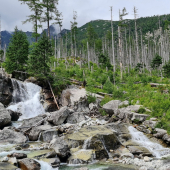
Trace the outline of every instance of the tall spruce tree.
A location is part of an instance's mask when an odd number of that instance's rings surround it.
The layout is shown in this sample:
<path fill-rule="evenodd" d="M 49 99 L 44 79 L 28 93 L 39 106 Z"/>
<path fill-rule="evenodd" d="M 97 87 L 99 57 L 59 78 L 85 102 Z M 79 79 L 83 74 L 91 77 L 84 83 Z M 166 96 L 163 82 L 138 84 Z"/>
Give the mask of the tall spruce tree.
<path fill-rule="evenodd" d="M 33 11 L 33 14 L 28 16 L 28 19 L 22 23 L 24 24 L 28 22 L 33 22 L 34 24 L 33 23 L 33 28 L 34 34 L 33 32 L 33 37 L 35 37 L 37 43 L 37 40 L 40 35 L 38 33 L 38 28 L 41 28 L 42 26 L 40 20 L 41 22 L 41 15 L 43 11 L 42 3 L 41 5 L 39 1 L 40 0 L 18 0 L 25 3 L 26 3 L 31 11 Z"/>
<path fill-rule="evenodd" d="M 45 32 L 44 32 L 42 36 L 38 41 L 37 43 L 34 43 L 34 46 L 29 57 L 28 62 L 28 71 L 30 74 L 40 78 L 47 78 L 49 74 L 50 70 L 50 58 L 53 54 L 52 52 L 53 50 L 51 42 Z"/>
<path fill-rule="evenodd" d="M 29 42 L 28 42 L 26 34 L 21 31 L 18 30 L 16 26 L 15 30 L 14 34 L 13 34 L 8 47 L 7 49 L 6 56 L 5 64 L 5 68 L 8 73 L 12 73 L 14 70 L 18 70 L 23 71 L 25 70 L 25 65 L 28 58 L 29 50 Z"/>

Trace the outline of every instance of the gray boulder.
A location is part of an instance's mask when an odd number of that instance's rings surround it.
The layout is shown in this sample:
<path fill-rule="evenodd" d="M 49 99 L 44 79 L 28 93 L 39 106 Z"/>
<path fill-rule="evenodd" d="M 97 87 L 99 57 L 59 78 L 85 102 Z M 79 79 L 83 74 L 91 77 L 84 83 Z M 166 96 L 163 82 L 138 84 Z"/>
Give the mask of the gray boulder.
<path fill-rule="evenodd" d="M 9 112 L 7 112 L 9 111 L 5 109 L 2 103 L 0 103 L 0 128 L 4 128 L 3 127 L 10 124 L 11 122 L 11 117 Z"/>
<path fill-rule="evenodd" d="M 143 122 L 143 126 L 144 125 L 150 128 L 155 129 L 156 126 L 158 122 L 156 118 L 152 118 L 149 120 L 147 120 Z"/>
<path fill-rule="evenodd" d="M 22 159 L 18 161 L 19 167 L 20 168 L 24 170 L 40 170 L 41 169 L 41 165 L 36 161 L 34 159 L 24 158 L 26 159 Z"/>
<path fill-rule="evenodd" d="M 0 142 L 7 142 L 15 144 L 24 143 L 28 140 L 27 139 L 22 133 L 14 131 L 10 129 L 5 129 L 1 131 L 0 132 Z"/>
<path fill-rule="evenodd" d="M 164 135 L 163 135 L 162 139 L 168 144 L 170 144 L 170 135 L 166 134 Z"/>
<path fill-rule="evenodd" d="M 54 129 L 51 129 L 43 131 L 40 136 L 40 141 L 46 142 L 50 142 L 52 139 L 54 135 L 58 135 L 58 129 L 57 131 L 54 127 Z"/>
<path fill-rule="evenodd" d="M 166 133 L 167 135 L 167 131 L 163 129 L 157 128 L 155 129 L 156 133 L 157 134 L 152 135 L 157 138 L 162 138 Z"/>
<path fill-rule="evenodd" d="M 103 105 L 103 108 L 110 116 L 117 113 L 117 112 L 119 105 L 121 102 L 120 100 L 113 100 Z"/>
<path fill-rule="evenodd" d="M 50 143 L 50 148 L 54 149 L 57 155 L 61 158 L 65 158 L 69 156 L 70 154 L 70 150 L 68 146 L 68 142 L 65 138 L 65 136 L 59 137 L 54 136 L 52 141 Z"/>
<path fill-rule="evenodd" d="M 48 130 L 52 128 L 50 125 L 40 125 L 42 126 L 33 127 L 30 132 L 29 135 L 29 139 L 30 141 L 34 141 L 38 140 L 39 134 L 43 131 L 44 131 Z"/>
<path fill-rule="evenodd" d="M 79 123 L 84 120 L 85 120 L 85 117 L 83 112 L 76 112 L 68 116 L 67 121 L 67 123 L 74 124 Z"/>
<path fill-rule="evenodd" d="M 139 120 L 141 122 L 145 121 L 148 116 L 149 118 L 149 115 L 145 114 L 143 114 L 133 113 L 133 115 L 131 119 L 132 121 L 137 120 Z"/>
<path fill-rule="evenodd" d="M 48 119 L 49 122 L 54 124 L 55 125 L 59 125 L 63 124 L 65 120 L 66 120 L 70 113 L 70 111 L 66 106 L 64 107 L 63 107 L 59 110 L 55 112 L 52 112 L 50 117 Z"/>

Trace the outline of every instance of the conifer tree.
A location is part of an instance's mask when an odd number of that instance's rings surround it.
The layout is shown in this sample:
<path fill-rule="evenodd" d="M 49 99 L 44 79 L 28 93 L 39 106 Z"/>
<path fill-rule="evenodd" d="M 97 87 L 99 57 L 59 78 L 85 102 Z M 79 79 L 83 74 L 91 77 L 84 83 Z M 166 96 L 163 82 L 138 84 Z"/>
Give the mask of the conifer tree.
<path fill-rule="evenodd" d="M 31 11 L 33 11 L 34 14 L 28 16 L 28 19 L 22 23 L 24 24 L 28 22 L 32 22 L 34 23 L 33 28 L 34 34 L 33 32 L 33 37 L 37 38 L 36 39 L 36 43 L 37 41 L 37 40 L 40 35 L 38 33 L 38 28 L 41 28 L 42 27 L 41 23 L 37 23 L 41 21 L 41 15 L 43 11 L 43 8 L 39 1 L 40 0 L 18 0 L 27 4 Z"/>
<path fill-rule="evenodd" d="M 25 70 L 25 65 L 28 58 L 29 50 L 29 45 L 26 34 L 21 31 L 18 30 L 16 26 L 15 30 L 14 34 L 13 34 L 8 47 L 7 49 L 6 56 L 5 64 L 5 68 L 8 73 L 12 73 L 14 70 L 18 70 L 22 71 Z"/>
<path fill-rule="evenodd" d="M 50 58 L 53 54 L 53 50 L 51 42 L 47 36 L 45 32 L 44 32 L 42 36 L 38 41 L 37 43 L 34 43 L 34 46 L 31 52 L 30 56 L 28 60 L 28 71 L 29 73 L 41 78 L 47 78 L 48 74 L 49 76 L 50 68 Z"/>

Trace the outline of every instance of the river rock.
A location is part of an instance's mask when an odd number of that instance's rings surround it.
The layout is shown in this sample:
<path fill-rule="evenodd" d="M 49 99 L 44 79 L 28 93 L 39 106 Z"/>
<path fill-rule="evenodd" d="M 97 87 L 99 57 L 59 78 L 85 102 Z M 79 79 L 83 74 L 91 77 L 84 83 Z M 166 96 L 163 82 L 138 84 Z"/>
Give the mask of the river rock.
<path fill-rule="evenodd" d="M 147 134 L 151 134 L 151 131 L 148 129 L 147 128 L 145 125 L 139 125 L 141 126 L 137 126 L 136 129 Z"/>
<path fill-rule="evenodd" d="M 5 162 L 0 162 L 0 170 L 17 170 L 19 169 L 15 166 L 10 164 L 11 163 Z M 19 170 L 21 170 L 20 168 Z"/>
<path fill-rule="evenodd" d="M 167 131 L 163 129 L 157 128 L 155 129 L 156 133 L 157 134 L 152 135 L 157 138 L 162 138 L 166 133 L 167 135 Z"/>
<path fill-rule="evenodd" d="M 39 134 L 43 131 L 44 131 L 48 130 L 52 128 L 50 125 L 40 125 L 42 126 L 33 127 L 30 132 L 29 135 L 29 139 L 30 141 L 34 141 L 38 140 Z"/>
<path fill-rule="evenodd" d="M 15 144 L 24 143 L 28 140 L 27 139 L 22 133 L 18 132 L 8 129 L 3 129 L 5 130 L 1 130 L 0 133 L 0 142 L 7 142 Z"/>
<path fill-rule="evenodd" d="M 150 120 L 146 120 L 143 122 L 143 126 L 144 125 L 150 128 L 155 129 L 156 126 L 158 122 L 156 118 L 151 118 Z"/>
<path fill-rule="evenodd" d="M 8 162 L 11 164 L 15 166 L 19 165 L 18 164 L 16 157 L 13 157 L 9 158 Z"/>
<path fill-rule="evenodd" d="M 12 101 L 12 95 L 13 89 L 12 82 L 10 78 L 6 78 L 2 71 L 0 71 L 0 103 L 1 103 L 6 106 L 8 106 Z"/>
<path fill-rule="evenodd" d="M 0 103 L 0 128 L 4 128 L 2 127 L 9 125 L 11 122 L 11 117 L 9 112 L 7 112 L 9 111 L 5 109 L 2 103 Z"/>
<path fill-rule="evenodd" d="M 24 170 L 40 170 L 41 166 L 38 162 L 32 159 L 26 158 L 18 161 L 19 165 L 19 169 L 20 168 Z"/>
<path fill-rule="evenodd" d="M 83 112 L 76 112 L 68 116 L 67 121 L 67 123 L 74 124 L 79 123 L 84 120 L 85 120 L 85 117 Z"/>
<path fill-rule="evenodd" d="M 8 157 L 4 157 L 2 160 L 2 162 L 8 162 L 9 158 Z"/>
<path fill-rule="evenodd" d="M 162 138 L 168 145 L 170 142 L 170 135 L 166 134 L 165 135 L 164 134 Z"/>
<path fill-rule="evenodd" d="M 52 141 L 50 143 L 50 148 L 54 149 L 56 153 L 59 157 L 60 158 L 68 158 L 70 154 L 70 148 L 69 150 L 67 139 L 66 141 L 65 136 L 60 137 L 54 136 Z"/>
<path fill-rule="evenodd" d="M 87 100 L 87 97 L 83 97 L 85 98 L 80 98 L 80 100 L 75 102 L 74 103 L 74 110 L 77 112 L 89 112 L 90 111 L 89 108 L 89 104 Z"/>
<path fill-rule="evenodd" d="M 131 119 L 132 121 L 137 120 L 141 122 L 145 121 L 148 116 L 149 118 L 149 115 L 145 114 L 133 113 L 133 115 Z"/>
<path fill-rule="evenodd" d="M 55 128 L 47 130 L 46 130 L 41 133 L 40 136 L 40 141 L 46 142 L 50 142 L 53 138 L 54 135 L 58 135 L 58 130 Z"/>
<path fill-rule="evenodd" d="M 59 125 L 63 124 L 65 120 L 66 120 L 70 113 L 70 111 L 66 106 L 64 107 L 63 107 L 59 110 L 55 112 L 52 112 L 50 117 L 48 119 L 49 122 L 54 124 L 55 125 Z"/>
<path fill-rule="evenodd" d="M 17 129 L 25 130 L 36 125 L 37 123 L 43 120 L 46 116 L 45 114 L 41 114 L 43 115 L 39 115 L 33 118 L 28 119 L 24 119 L 22 125 Z M 41 125 L 43 123 L 42 121 Z"/>
<path fill-rule="evenodd" d="M 55 168 L 60 166 L 60 162 L 61 163 L 59 158 L 57 157 L 50 160 L 50 162 L 52 167 Z"/>
<path fill-rule="evenodd" d="M 110 116 L 116 113 L 120 103 L 122 102 L 119 100 L 113 100 L 103 105 L 103 108 Z"/>
<path fill-rule="evenodd" d="M 50 151 L 52 152 L 47 153 L 45 157 L 48 158 L 53 158 L 57 156 L 55 155 L 57 155 L 55 151 Z"/>
<path fill-rule="evenodd" d="M 8 112 L 9 112 L 11 117 L 11 121 L 17 121 L 22 114 L 21 113 L 12 111 L 13 110 L 8 110 Z"/>
<path fill-rule="evenodd" d="M 13 153 L 6 156 L 11 157 L 16 157 L 16 159 L 20 159 L 27 158 L 27 155 L 23 153 Z"/>

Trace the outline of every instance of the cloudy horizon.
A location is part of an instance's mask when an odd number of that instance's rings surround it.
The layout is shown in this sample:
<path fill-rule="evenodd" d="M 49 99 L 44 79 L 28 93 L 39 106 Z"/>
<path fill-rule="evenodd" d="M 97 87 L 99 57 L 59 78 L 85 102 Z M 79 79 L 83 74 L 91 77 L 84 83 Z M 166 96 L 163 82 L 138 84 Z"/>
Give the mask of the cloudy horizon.
<path fill-rule="evenodd" d="M 170 4 L 169 0 L 164 0 L 164 4 L 159 0 L 118 0 L 120 1 L 114 0 L 85 0 L 87 1 L 79 0 L 59 0 L 59 4 L 57 7 L 59 11 L 63 13 L 63 25 L 62 29 L 70 29 L 70 21 L 73 21 L 73 10 L 77 12 L 77 16 L 78 28 L 90 21 L 100 19 L 106 20 L 110 20 L 111 16 L 110 11 L 110 6 L 113 6 L 113 20 L 118 20 L 119 10 L 124 8 L 122 7 L 126 7 L 128 13 L 130 13 L 125 17 L 128 19 L 134 19 L 133 11 L 133 7 L 136 6 L 138 10 L 138 18 L 143 17 L 158 15 L 169 14 L 170 12 L 169 8 Z M 1 23 L 1 31 L 6 30 L 10 32 L 15 30 L 14 29 L 16 25 L 19 29 L 25 31 L 32 31 L 32 23 L 21 24 L 23 23 L 21 22 L 27 20 L 27 16 L 31 14 L 30 10 L 26 4 L 22 4 L 17 0 L 6 0 L 1 3 L 0 7 Z M 46 23 L 43 23 L 43 29 L 47 29 Z M 54 21 L 51 21 L 50 24 L 51 25 Z M 41 30 L 38 31 L 41 32 Z"/>

